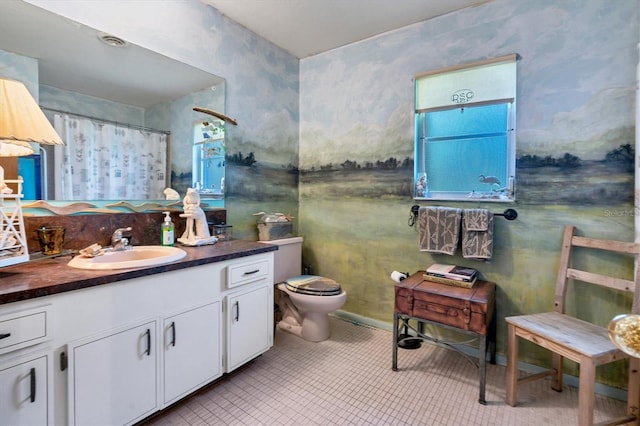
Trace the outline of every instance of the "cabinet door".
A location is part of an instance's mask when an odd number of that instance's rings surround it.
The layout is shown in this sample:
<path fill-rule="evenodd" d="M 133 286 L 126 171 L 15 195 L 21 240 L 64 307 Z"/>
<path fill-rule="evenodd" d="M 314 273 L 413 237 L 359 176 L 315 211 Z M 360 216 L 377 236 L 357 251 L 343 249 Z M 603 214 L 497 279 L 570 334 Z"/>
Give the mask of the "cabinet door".
<path fill-rule="evenodd" d="M 163 348 L 164 358 L 163 362 L 164 378 L 164 403 L 168 404 L 218 377 L 222 374 L 221 349 L 221 317 L 220 302 L 215 302 L 165 319 L 163 323 L 164 337 Z"/>
<path fill-rule="evenodd" d="M 136 327 L 128 328 L 70 346 L 69 399 L 70 406 L 69 419 L 72 424 L 83 425 L 99 424 L 104 425 L 119 425 L 128 424 L 141 419 L 155 410 L 157 403 L 156 345 L 155 341 L 156 329 L 156 321 L 151 321 Z"/>
<path fill-rule="evenodd" d="M 20 424 L 31 425 L 48 425 L 48 367 L 47 356 L 42 356 L 34 359 L 20 360 L 10 365 L 0 366 L 0 425 L 16 425 Z"/>
<path fill-rule="evenodd" d="M 263 286 L 248 291 L 236 293 L 228 296 L 227 303 L 227 373 L 264 352 L 271 346 L 273 317 L 273 294 L 268 286 Z"/>

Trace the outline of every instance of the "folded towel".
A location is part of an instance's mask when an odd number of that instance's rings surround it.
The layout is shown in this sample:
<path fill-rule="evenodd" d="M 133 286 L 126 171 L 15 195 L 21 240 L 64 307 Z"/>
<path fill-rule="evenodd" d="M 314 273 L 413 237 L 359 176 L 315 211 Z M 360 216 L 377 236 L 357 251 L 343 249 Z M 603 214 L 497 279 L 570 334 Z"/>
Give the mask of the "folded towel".
<path fill-rule="evenodd" d="M 485 260 L 492 258 L 493 232 L 493 213 L 484 209 L 465 209 L 463 212 L 462 227 L 462 253 L 464 258 L 471 258 Z"/>
<path fill-rule="evenodd" d="M 419 242 L 420 251 L 424 251 L 454 255 L 458 246 L 461 217 L 462 210 L 457 208 L 439 207 L 421 207 L 418 214 Z"/>
<path fill-rule="evenodd" d="M 463 212 L 463 225 L 467 231 L 487 231 L 489 226 L 490 218 L 492 218 L 492 213 L 487 210 L 483 209 L 465 209 Z"/>

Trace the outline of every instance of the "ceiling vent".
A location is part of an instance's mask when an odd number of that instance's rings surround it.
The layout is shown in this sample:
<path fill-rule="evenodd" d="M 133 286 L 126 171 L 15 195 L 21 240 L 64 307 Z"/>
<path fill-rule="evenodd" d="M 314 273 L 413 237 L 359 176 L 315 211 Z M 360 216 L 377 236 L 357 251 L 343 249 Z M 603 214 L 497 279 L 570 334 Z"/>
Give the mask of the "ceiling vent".
<path fill-rule="evenodd" d="M 104 33 L 102 33 L 98 35 L 98 36 L 101 41 L 106 44 L 113 47 L 123 47 L 127 46 L 127 42 L 124 40 L 116 36 Z"/>

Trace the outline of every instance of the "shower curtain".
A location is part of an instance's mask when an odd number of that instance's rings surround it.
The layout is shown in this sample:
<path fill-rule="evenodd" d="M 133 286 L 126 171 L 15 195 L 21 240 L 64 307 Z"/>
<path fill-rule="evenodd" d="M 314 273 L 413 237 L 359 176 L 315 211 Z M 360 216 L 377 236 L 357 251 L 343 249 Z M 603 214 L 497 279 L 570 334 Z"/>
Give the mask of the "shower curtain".
<path fill-rule="evenodd" d="M 63 114 L 54 114 L 54 127 L 66 145 L 56 147 L 54 156 L 55 174 L 55 199 L 66 200 L 123 200 L 164 199 L 163 191 L 167 186 L 167 150 L 168 136 L 164 133 L 136 129 L 76 116 Z"/>

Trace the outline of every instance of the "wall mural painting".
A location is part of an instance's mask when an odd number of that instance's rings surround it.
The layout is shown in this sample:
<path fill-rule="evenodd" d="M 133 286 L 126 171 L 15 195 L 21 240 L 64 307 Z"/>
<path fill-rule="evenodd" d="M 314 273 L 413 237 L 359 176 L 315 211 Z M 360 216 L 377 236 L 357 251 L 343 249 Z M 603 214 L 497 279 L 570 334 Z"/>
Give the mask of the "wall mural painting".
<path fill-rule="evenodd" d="M 292 165 L 268 165 L 260 161 L 260 154 L 238 152 L 227 156 L 228 179 L 227 196 L 250 196 L 255 200 L 271 200 L 275 197 L 288 197 L 298 184 L 298 179 L 304 186 L 304 192 L 317 198 L 347 197 L 351 198 L 376 199 L 383 197 L 397 197 L 404 200 L 413 196 L 413 185 L 412 178 L 414 165 L 413 158 L 408 157 L 400 158 L 390 157 L 372 161 L 361 161 L 351 158 L 341 162 L 321 164 L 300 170 Z M 626 136 L 606 144 L 612 147 L 601 154 L 600 158 L 583 159 L 580 153 L 566 152 L 554 155 L 524 154 L 516 158 L 517 177 L 516 186 L 517 201 L 524 204 L 565 205 L 625 205 L 633 202 L 634 168 L 635 149 L 631 142 L 634 128 L 621 132 Z M 458 165 L 451 165 L 453 174 Z"/>
<path fill-rule="evenodd" d="M 518 182 L 520 193 L 518 200 L 528 204 L 585 205 L 628 205 L 634 201 L 634 146 L 630 143 L 625 143 L 610 150 L 600 159 L 586 160 L 567 152 L 560 156 L 523 155 L 517 159 Z"/>
<path fill-rule="evenodd" d="M 292 165 L 272 165 L 258 159 L 254 152 L 247 153 L 237 152 L 226 156 L 226 178 L 225 196 L 230 197 L 246 197 L 256 202 L 282 200 L 294 199 L 297 191 L 298 179 L 298 168 Z"/>
<path fill-rule="evenodd" d="M 524 204 L 565 205 L 611 205 L 633 203 L 634 167 L 634 147 L 628 143 L 608 151 L 601 160 L 583 160 L 579 156 L 567 152 L 557 157 L 526 154 L 517 158 L 517 168 L 516 197 L 517 201 Z M 407 158 L 400 160 L 393 158 L 367 163 L 364 167 L 356 161 L 347 159 L 341 164 L 331 164 L 300 171 L 301 181 L 304 185 L 310 185 L 304 190 L 317 196 L 340 197 L 351 197 L 367 199 L 374 199 L 384 196 L 404 198 L 411 197 L 413 189 L 412 185 L 413 159 Z"/>

